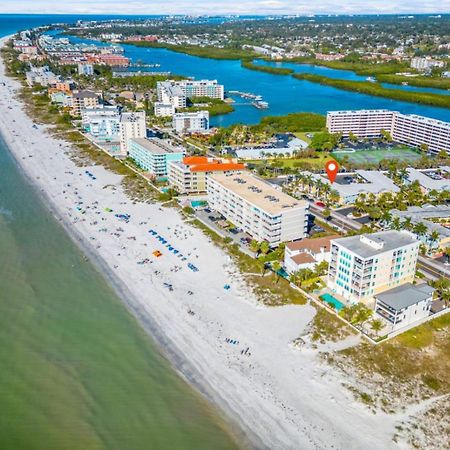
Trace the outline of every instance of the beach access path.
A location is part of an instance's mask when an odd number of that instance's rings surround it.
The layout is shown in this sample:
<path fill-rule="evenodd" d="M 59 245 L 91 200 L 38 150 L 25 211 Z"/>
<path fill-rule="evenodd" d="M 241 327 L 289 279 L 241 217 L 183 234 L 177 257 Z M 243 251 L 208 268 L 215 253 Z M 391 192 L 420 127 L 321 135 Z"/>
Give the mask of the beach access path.
<path fill-rule="evenodd" d="M 70 159 L 71 145 L 51 136 L 41 124 L 35 127 L 18 99 L 19 83 L 6 77 L 2 62 L 0 68 L 0 133 L 28 179 L 41 193 L 53 213 L 116 288 L 124 303 L 156 341 L 178 371 L 192 384 L 223 411 L 245 445 L 260 449 L 376 449 L 407 448 L 392 441 L 397 418 L 381 412 L 374 414 L 341 385 L 350 382 L 334 369 L 322 362 L 317 349 L 295 347 L 291 342 L 306 332 L 316 310 L 310 305 L 299 306 L 267 307 L 258 302 L 229 256 L 215 245 L 199 230 L 186 223 L 175 209 L 162 207 L 158 204 L 132 202 L 125 194 L 121 185 L 121 177 L 99 166 L 79 167 Z M 184 256 L 185 261 L 148 232 L 153 229 Z M 158 249 L 164 254 L 158 259 L 151 254 Z M 197 273 L 188 268 L 188 262 L 198 268 Z"/>

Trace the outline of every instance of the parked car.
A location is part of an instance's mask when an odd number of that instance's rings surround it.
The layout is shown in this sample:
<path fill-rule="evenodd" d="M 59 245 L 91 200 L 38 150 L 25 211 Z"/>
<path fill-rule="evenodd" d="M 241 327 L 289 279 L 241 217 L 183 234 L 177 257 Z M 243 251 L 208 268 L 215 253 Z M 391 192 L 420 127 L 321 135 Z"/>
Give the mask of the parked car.
<path fill-rule="evenodd" d="M 238 230 L 235 228 L 231 228 L 230 227 L 229 232 L 235 235 L 238 234 Z"/>

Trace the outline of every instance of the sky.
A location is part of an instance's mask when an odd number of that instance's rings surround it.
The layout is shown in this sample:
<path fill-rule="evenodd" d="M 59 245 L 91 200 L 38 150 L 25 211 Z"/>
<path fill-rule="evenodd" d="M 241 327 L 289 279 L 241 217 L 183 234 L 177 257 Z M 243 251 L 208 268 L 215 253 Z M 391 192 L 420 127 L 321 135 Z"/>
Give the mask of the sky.
<path fill-rule="evenodd" d="M 44 14 L 57 13 L 90 14 L 139 14 L 143 15 L 160 14 L 192 14 L 201 15 L 234 14 L 299 14 L 304 15 L 326 13 L 351 14 L 428 13 L 450 13 L 450 0 L 319 0 L 175 0 L 72 0 L 68 1 L 30 0 L 0 0 L 0 13 L 40 13 Z"/>

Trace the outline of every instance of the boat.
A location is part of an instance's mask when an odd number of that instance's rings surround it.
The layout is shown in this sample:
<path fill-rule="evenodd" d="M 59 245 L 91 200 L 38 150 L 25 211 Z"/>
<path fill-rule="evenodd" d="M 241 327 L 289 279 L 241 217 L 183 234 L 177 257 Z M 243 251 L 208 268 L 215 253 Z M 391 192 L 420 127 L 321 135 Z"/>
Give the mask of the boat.
<path fill-rule="evenodd" d="M 257 100 L 259 101 L 256 101 L 252 102 L 252 105 L 259 109 L 267 109 L 269 107 L 269 103 L 265 101 Z"/>

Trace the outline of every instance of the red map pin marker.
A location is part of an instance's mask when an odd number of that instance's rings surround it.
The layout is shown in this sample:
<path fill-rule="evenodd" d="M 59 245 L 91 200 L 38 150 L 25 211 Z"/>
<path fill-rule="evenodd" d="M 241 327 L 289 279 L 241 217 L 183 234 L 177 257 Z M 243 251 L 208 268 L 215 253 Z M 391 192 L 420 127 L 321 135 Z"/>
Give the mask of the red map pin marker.
<path fill-rule="evenodd" d="M 336 160 L 331 160 L 326 163 L 325 167 L 330 183 L 334 183 L 336 177 L 339 170 L 339 166 Z"/>

